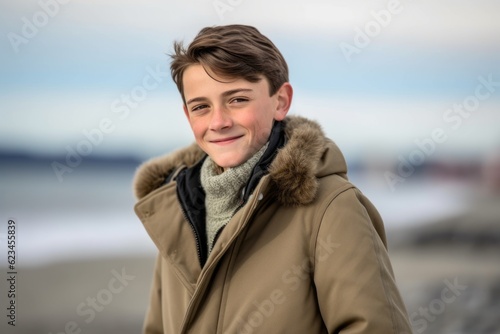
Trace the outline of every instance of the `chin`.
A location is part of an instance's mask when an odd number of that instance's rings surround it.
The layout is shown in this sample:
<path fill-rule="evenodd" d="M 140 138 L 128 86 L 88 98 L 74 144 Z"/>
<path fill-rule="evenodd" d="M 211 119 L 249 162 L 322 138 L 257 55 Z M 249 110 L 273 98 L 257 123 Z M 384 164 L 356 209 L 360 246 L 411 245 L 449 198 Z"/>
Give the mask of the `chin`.
<path fill-rule="evenodd" d="M 246 161 L 241 158 L 226 159 L 222 158 L 220 159 L 216 159 L 212 158 L 213 161 L 219 166 L 225 169 L 227 168 L 231 168 L 236 167 L 243 163 L 244 161 Z"/>

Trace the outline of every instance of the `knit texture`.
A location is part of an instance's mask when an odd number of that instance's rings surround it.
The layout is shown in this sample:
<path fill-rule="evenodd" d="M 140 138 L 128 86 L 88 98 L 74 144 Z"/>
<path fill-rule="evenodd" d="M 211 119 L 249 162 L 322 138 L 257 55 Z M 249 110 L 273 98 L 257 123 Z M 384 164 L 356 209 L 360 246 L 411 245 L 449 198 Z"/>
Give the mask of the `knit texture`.
<path fill-rule="evenodd" d="M 217 172 L 218 167 L 209 156 L 203 163 L 201 170 L 201 183 L 206 195 L 205 199 L 206 215 L 206 228 L 208 251 L 212 250 L 214 240 L 219 230 L 227 224 L 238 208 L 240 204 L 241 192 L 248 180 L 253 169 L 268 147 L 267 142 L 255 155 L 241 165 L 231 168 L 226 169 L 223 173 L 219 174 Z"/>

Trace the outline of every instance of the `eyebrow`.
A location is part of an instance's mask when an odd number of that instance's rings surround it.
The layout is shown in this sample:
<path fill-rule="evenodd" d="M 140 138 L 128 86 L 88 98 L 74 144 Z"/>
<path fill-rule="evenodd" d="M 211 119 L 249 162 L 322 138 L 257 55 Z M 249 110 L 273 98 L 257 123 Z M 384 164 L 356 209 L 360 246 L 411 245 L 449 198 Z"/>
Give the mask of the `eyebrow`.
<path fill-rule="evenodd" d="M 229 90 L 222 93 L 222 97 L 227 97 L 237 93 L 244 92 L 253 92 L 253 89 L 245 88 L 238 88 L 230 90 Z M 205 101 L 208 99 L 205 97 L 197 97 L 192 99 L 191 99 L 186 102 L 187 105 L 196 102 L 200 102 Z"/>

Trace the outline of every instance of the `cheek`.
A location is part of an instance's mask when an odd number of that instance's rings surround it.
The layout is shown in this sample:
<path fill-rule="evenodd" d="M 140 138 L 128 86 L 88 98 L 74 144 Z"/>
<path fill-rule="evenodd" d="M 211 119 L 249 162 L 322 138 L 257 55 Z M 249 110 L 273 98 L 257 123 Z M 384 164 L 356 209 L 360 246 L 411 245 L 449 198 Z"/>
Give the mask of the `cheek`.
<path fill-rule="evenodd" d="M 191 121 L 190 124 L 192 131 L 195 137 L 198 138 L 202 137 L 204 133 L 203 125 L 201 122 Z"/>
<path fill-rule="evenodd" d="M 252 134 L 252 142 L 258 145 L 259 147 L 267 142 L 270 133 L 272 128 L 272 120 L 263 116 L 261 119 L 257 118 L 250 122 L 248 129 L 249 128 Z"/>

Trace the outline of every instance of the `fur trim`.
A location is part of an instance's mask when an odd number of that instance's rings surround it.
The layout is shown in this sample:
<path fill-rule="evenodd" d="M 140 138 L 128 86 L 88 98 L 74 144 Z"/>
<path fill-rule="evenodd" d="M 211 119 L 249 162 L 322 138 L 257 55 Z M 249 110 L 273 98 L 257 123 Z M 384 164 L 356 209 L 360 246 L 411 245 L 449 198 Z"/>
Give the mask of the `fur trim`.
<path fill-rule="evenodd" d="M 279 150 L 274 160 L 269 167 L 269 174 L 275 193 L 273 194 L 282 205 L 289 206 L 297 206 L 311 203 L 315 198 L 319 185 L 317 175 L 318 170 L 325 162 L 325 154 L 328 150 L 333 148 L 333 154 L 337 156 L 331 173 L 343 175 L 347 172 L 346 164 L 340 152 L 333 142 L 326 138 L 318 123 L 299 116 L 290 116 L 285 119 L 285 132 L 287 139 L 286 145 Z M 153 159 L 145 163 L 138 169 L 134 182 L 135 195 L 138 199 L 142 198 L 152 191 L 160 187 L 165 183 L 165 179 L 178 168 L 182 166 L 191 167 L 206 155 L 195 142 L 194 144 L 165 156 Z"/>
<path fill-rule="evenodd" d="M 206 155 L 204 151 L 203 152 L 195 142 L 189 146 L 175 151 L 170 154 L 151 159 L 140 166 L 136 172 L 133 184 L 136 198 L 141 199 L 154 190 L 162 186 L 169 175 L 182 166 L 190 167 L 197 163 L 200 159 Z"/>
<path fill-rule="evenodd" d="M 285 127 L 285 131 L 288 141 L 286 145 L 280 150 L 269 168 L 270 177 L 276 188 L 275 196 L 280 203 L 287 206 L 296 206 L 310 203 L 314 200 L 318 186 L 318 181 L 315 175 L 317 165 L 325 149 L 325 138 L 322 130 L 318 123 L 314 122 L 302 117 L 295 116 L 286 119 Z"/>

